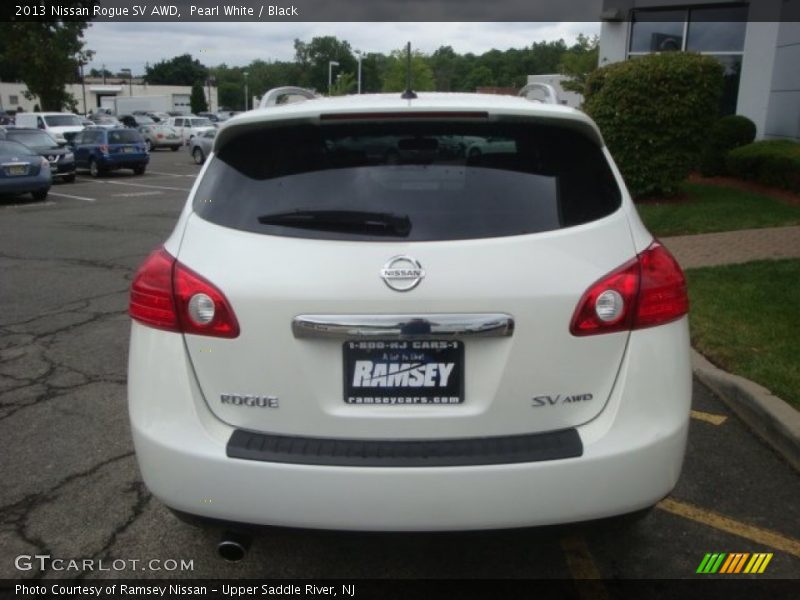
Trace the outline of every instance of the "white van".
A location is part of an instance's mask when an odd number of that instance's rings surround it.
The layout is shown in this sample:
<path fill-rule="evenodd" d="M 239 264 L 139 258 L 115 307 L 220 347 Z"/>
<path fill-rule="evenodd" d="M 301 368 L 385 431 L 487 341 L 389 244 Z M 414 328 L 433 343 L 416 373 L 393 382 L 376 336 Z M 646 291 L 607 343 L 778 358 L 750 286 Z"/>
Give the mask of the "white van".
<path fill-rule="evenodd" d="M 30 128 L 37 128 L 46 131 L 59 142 L 67 142 L 65 134 L 78 132 L 84 129 L 81 118 L 72 113 L 64 112 L 40 112 L 36 113 L 18 113 L 15 118 L 15 124 L 17 127 Z"/>
<path fill-rule="evenodd" d="M 190 144 L 194 137 L 215 128 L 212 122 L 207 117 L 187 116 L 180 116 L 178 117 L 173 117 L 168 120 L 167 125 L 175 129 L 178 133 L 184 145 Z"/>

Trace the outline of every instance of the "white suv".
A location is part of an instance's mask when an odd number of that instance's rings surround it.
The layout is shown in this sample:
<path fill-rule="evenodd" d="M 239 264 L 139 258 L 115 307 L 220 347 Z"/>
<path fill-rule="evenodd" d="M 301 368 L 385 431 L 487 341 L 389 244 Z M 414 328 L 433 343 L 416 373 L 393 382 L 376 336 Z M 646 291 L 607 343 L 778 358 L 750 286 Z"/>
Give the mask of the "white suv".
<path fill-rule="evenodd" d="M 180 514 L 244 523 L 355 530 L 450 530 L 515 527 L 571 522 L 634 512 L 654 505 L 672 490 L 681 470 L 687 433 L 691 391 L 686 285 L 678 264 L 643 226 L 595 124 L 582 111 L 501 96 L 421 93 L 412 100 L 393 94 L 321 99 L 251 111 L 223 124 L 172 235 L 141 267 L 132 283 L 129 400 L 134 441 L 143 479 L 156 497 Z M 503 144 L 500 151 L 467 156 L 477 138 Z"/>
<path fill-rule="evenodd" d="M 183 144 L 186 145 L 191 144 L 192 139 L 196 136 L 201 134 L 207 131 L 215 129 L 214 124 L 207 117 L 186 116 L 181 117 L 171 117 L 167 122 L 167 126 L 172 127 L 178 134 Z"/>

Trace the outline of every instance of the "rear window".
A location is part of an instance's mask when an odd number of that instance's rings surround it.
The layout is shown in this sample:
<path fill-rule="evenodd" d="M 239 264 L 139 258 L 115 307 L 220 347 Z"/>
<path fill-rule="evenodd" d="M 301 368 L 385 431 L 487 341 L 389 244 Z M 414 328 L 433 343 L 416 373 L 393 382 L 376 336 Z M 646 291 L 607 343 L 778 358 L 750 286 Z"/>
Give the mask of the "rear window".
<path fill-rule="evenodd" d="M 201 217 L 219 225 L 264 234 L 321 239 L 382 240 L 397 238 L 412 241 L 451 240 L 520 235 L 548 231 L 589 222 L 612 213 L 620 206 L 620 192 L 600 147 L 576 131 L 555 126 L 521 122 L 446 123 L 417 122 L 307 125 L 247 131 L 225 146 L 210 162 L 194 199 L 194 209 Z"/>
<path fill-rule="evenodd" d="M 117 131 L 108 131 L 108 144 L 133 143 L 141 143 L 143 140 L 140 133 L 134 130 L 121 130 Z"/>

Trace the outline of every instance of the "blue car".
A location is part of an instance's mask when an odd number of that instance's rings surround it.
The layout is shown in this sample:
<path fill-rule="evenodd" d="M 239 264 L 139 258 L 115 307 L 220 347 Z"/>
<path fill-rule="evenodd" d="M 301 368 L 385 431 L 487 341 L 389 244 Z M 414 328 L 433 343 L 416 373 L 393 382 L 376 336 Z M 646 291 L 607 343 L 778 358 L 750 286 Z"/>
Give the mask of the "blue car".
<path fill-rule="evenodd" d="M 138 175 L 144 174 L 149 158 L 145 141 L 136 129 L 120 128 L 106 129 L 97 127 L 86 129 L 76 134 L 71 140 L 69 146 L 75 155 L 76 167 L 88 169 L 93 177 L 98 177 L 112 170 L 124 168 L 131 169 Z"/>
<path fill-rule="evenodd" d="M 31 193 L 34 200 L 45 200 L 52 183 L 52 178 L 49 161 L 27 147 L 17 142 L 0 140 L 0 194 L 18 194 Z"/>

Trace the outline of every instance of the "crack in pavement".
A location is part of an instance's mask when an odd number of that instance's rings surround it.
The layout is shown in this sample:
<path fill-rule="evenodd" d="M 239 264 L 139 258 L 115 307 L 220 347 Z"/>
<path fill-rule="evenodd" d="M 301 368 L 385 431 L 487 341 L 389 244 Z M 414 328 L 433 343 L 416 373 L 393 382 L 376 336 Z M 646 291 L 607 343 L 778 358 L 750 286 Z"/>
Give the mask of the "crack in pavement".
<path fill-rule="evenodd" d="M 11 504 L 0 506 L 0 524 L 13 527 L 13 533 L 23 541 L 36 548 L 38 554 L 50 554 L 50 548 L 47 542 L 40 537 L 32 535 L 27 531 L 29 515 L 35 510 L 50 502 L 60 489 L 69 484 L 80 479 L 92 476 L 105 467 L 118 461 L 134 456 L 134 452 L 130 451 L 100 462 L 83 471 L 69 475 L 45 491 L 30 494 Z M 143 491 L 137 490 L 137 499 L 133 506 L 137 519 L 144 509 L 141 498 L 142 494 L 149 495 L 142 482 L 132 482 L 131 486 L 141 486 Z M 109 537 L 103 548 L 109 547 L 123 529 L 117 528 Z M 31 579 L 39 579 L 43 577 L 44 573 L 40 571 Z M 123 526 L 127 529 L 134 520 L 129 519 Z"/>

